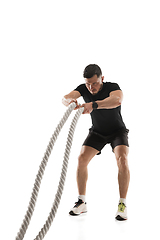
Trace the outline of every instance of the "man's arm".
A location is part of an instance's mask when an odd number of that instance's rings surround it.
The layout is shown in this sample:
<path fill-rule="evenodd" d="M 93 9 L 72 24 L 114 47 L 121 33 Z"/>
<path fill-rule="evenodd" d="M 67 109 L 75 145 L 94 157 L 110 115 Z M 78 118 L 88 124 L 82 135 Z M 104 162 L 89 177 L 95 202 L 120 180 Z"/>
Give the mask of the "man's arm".
<path fill-rule="evenodd" d="M 79 107 L 76 99 L 80 97 L 82 95 L 78 92 L 80 91 L 75 91 L 75 90 L 71 92 L 63 97 L 62 102 L 65 106 L 69 106 L 70 103 L 74 102 L 78 105 L 76 106 Z"/>
<path fill-rule="evenodd" d="M 121 90 L 118 90 L 114 91 L 110 92 L 110 93 L 109 97 L 104 99 L 105 100 L 97 101 L 95 102 L 98 104 L 98 108 L 96 109 L 110 109 L 115 108 L 121 105 L 123 98 L 123 94 Z"/>
<path fill-rule="evenodd" d="M 104 100 L 96 101 L 97 105 L 98 103 L 98 108 L 96 109 L 112 109 L 117 107 L 121 105 L 123 98 L 123 94 L 121 90 L 118 90 L 114 91 L 110 92 L 110 93 L 109 97 L 105 98 Z M 83 114 L 91 113 L 93 111 L 92 104 L 94 103 L 91 102 L 87 103 L 86 103 L 81 106 L 85 108 L 84 109 Z"/>

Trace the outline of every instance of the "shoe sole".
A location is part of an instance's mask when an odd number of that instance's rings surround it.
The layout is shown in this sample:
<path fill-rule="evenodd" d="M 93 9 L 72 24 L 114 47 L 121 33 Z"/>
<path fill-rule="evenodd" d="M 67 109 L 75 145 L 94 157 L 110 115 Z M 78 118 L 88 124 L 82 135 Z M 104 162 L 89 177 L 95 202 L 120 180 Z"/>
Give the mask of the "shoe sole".
<path fill-rule="evenodd" d="M 119 214 L 117 217 L 116 215 L 116 220 L 121 221 L 126 221 L 128 219 L 122 218 Z"/>
<path fill-rule="evenodd" d="M 70 210 L 69 215 L 74 216 L 78 216 L 82 214 L 83 213 L 87 213 L 87 210 L 86 212 L 82 212 L 79 214 L 75 214 L 72 210 L 71 212 Z"/>

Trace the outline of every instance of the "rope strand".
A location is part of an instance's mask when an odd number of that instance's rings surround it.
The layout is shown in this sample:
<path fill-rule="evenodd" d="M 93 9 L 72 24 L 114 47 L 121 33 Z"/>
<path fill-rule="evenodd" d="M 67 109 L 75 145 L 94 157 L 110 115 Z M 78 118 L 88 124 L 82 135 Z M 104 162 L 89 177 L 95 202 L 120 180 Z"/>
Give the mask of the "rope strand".
<path fill-rule="evenodd" d="M 37 236 L 34 240 L 42 240 L 50 228 L 55 216 L 60 202 L 63 190 L 66 177 L 68 164 L 71 147 L 72 145 L 73 137 L 76 125 L 79 118 L 84 109 L 82 108 L 80 108 L 75 115 L 72 121 L 68 135 L 67 142 L 65 150 L 64 157 L 61 174 L 59 183 L 53 206 L 46 222 L 41 230 Z"/>
<path fill-rule="evenodd" d="M 24 237 L 30 222 L 31 218 L 33 214 L 38 195 L 41 183 L 42 178 L 48 161 L 50 155 L 56 140 L 61 130 L 68 118 L 71 113 L 76 106 L 76 104 L 72 103 L 67 110 L 64 115 L 54 132 L 54 133 L 51 138 L 44 156 L 39 168 L 38 175 L 37 173 L 31 196 L 28 208 L 22 224 L 20 229 L 15 239 L 16 240 L 23 240 Z M 74 131 L 76 126 L 76 124 L 80 116 L 84 109 L 85 108 L 80 108 L 75 115 L 75 116 L 72 121 L 69 132 L 65 151 L 64 158 L 61 175 L 57 192 L 51 211 L 47 220 L 45 224 L 35 239 L 36 240 L 42 240 L 46 234 L 49 229 L 57 211 L 60 201 L 63 190 L 65 180 L 66 176 L 69 157 L 69 155 L 72 143 Z"/>

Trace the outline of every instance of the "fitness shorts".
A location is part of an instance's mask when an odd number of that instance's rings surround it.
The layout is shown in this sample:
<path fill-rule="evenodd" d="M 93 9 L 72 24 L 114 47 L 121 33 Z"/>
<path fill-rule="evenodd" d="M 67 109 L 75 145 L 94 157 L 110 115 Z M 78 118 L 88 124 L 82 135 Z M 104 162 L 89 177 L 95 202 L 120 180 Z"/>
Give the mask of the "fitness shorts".
<path fill-rule="evenodd" d="M 97 155 L 101 154 L 101 150 L 103 149 L 106 144 L 110 144 L 112 148 L 112 152 L 116 146 L 121 145 L 125 145 L 129 147 L 128 138 L 129 129 L 124 129 L 124 128 L 119 130 L 113 134 L 106 136 L 100 135 L 102 134 L 97 133 L 91 129 L 89 129 L 89 133 L 83 144 L 83 145 L 92 147 L 100 152 Z"/>

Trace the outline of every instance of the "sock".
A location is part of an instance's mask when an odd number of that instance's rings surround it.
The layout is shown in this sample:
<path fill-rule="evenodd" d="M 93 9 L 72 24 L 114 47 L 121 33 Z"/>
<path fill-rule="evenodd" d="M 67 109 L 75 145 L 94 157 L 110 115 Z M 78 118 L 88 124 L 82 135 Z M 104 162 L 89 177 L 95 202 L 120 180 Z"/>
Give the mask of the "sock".
<path fill-rule="evenodd" d="M 119 203 L 121 202 L 125 204 L 126 206 L 126 199 L 124 198 L 120 198 Z"/>
<path fill-rule="evenodd" d="M 78 199 L 81 199 L 85 204 L 86 196 L 85 195 L 80 195 L 79 194 Z"/>

